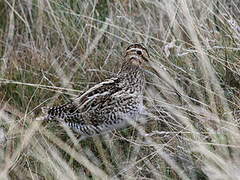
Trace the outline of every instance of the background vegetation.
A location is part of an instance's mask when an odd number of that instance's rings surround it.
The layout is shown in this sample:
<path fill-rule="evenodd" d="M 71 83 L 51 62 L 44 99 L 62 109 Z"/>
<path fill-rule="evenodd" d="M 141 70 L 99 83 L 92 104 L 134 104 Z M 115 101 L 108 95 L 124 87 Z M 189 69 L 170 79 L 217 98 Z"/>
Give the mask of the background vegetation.
<path fill-rule="evenodd" d="M 239 179 L 240 173 L 239 89 L 240 25 L 239 27 L 240 3 L 236 0 L 205 0 L 201 1 L 189 0 L 140 0 L 123 0 L 83 0 L 79 1 L 69 0 L 1 0 L 0 5 L 0 158 L 0 178 L 10 179 L 155 179 Z M 40 107 L 64 102 L 118 71 L 125 48 L 132 42 L 140 42 L 145 44 L 151 54 L 152 66 L 147 70 L 148 82 L 145 97 L 145 103 L 152 115 L 144 126 L 140 125 L 78 142 L 73 133 L 53 123 L 41 123 L 33 120 L 41 114 Z"/>

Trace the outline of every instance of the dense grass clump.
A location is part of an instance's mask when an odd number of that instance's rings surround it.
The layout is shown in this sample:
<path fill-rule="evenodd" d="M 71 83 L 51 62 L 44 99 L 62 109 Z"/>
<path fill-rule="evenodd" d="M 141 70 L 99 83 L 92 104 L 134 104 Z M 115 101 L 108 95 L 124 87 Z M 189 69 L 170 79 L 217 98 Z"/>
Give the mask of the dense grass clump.
<path fill-rule="evenodd" d="M 202 1 L 187 0 L 157 1 L 137 1 L 84 0 L 80 1 L 66 0 L 53 1 L 45 0 L 30 0 L 26 1 L 4 0 L 0 2 L 0 144 L 0 177 L 16 179 L 159 179 L 238 179 L 240 170 L 239 94 L 240 82 L 240 28 L 239 24 L 240 4 L 237 0 L 227 1 L 222 0 Z M 87 139 L 79 142 L 72 132 L 53 123 L 42 123 L 33 120 L 41 114 L 41 107 L 66 102 L 95 84 L 111 76 L 118 71 L 125 48 L 132 42 L 139 42 L 145 44 L 151 54 L 151 66 L 147 71 L 147 87 L 145 95 L 145 104 L 151 115 L 145 125 L 139 125 L 118 131 Z"/>

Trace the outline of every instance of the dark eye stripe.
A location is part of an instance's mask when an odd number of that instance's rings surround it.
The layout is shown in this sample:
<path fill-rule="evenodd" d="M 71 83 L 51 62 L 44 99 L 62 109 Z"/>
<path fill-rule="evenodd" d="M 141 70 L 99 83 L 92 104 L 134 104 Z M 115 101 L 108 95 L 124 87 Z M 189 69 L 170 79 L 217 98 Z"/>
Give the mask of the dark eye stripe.
<path fill-rule="evenodd" d="M 126 52 L 125 57 L 132 52 L 136 53 L 137 55 L 142 56 L 145 61 L 147 61 L 147 58 L 148 57 L 151 57 L 150 56 L 146 48 L 145 48 L 140 44 L 133 44 L 129 46 L 126 50 Z M 145 54 L 147 57 L 145 57 L 144 58 Z"/>
<path fill-rule="evenodd" d="M 146 47 L 145 49 L 141 44 L 133 44 L 129 46 L 126 50 L 128 50 L 132 48 L 137 48 L 142 49 L 146 51 Z"/>

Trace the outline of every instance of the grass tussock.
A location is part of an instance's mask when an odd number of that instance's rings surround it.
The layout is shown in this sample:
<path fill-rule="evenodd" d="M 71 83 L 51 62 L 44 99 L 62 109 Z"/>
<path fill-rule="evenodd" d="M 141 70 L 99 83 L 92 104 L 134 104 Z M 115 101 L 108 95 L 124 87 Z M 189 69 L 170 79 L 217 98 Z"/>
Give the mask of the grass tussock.
<path fill-rule="evenodd" d="M 239 148 L 240 140 L 239 121 L 240 49 L 239 2 L 222 0 L 204 1 L 183 0 L 179 1 L 112 1 L 106 0 L 100 1 L 90 0 L 76 1 L 66 0 L 54 1 L 44 0 L 26 1 L 4 0 L 0 2 L 0 142 L 0 177 L 15 179 L 167 179 L 239 179 Z M 136 124 L 126 129 L 87 139 L 79 142 L 74 134 L 67 128 L 58 127 L 55 123 L 40 123 L 33 120 L 41 114 L 40 107 L 64 102 L 86 90 L 94 84 L 101 81 L 117 72 L 125 49 L 132 42 L 143 42 L 149 50 L 152 62 L 151 67 L 147 71 L 147 86 L 145 96 L 145 104 L 151 114 L 144 126 Z"/>

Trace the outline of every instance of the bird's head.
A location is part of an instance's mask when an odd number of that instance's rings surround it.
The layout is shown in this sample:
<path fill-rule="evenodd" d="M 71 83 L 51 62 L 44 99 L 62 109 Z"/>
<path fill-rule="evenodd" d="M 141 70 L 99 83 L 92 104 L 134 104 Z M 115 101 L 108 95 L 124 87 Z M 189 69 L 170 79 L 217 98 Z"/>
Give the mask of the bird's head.
<path fill-rule="evenodd" d="M 145 65 L 149 60 L 150 57 L 149 56 L 147 49 L 145 48 L 140 44 L 132 44 L 126 49 L 125 60 L 128 62 L 126 63 L 130 63 L 136 66 L 140 66 L 141 67 Z"/>

